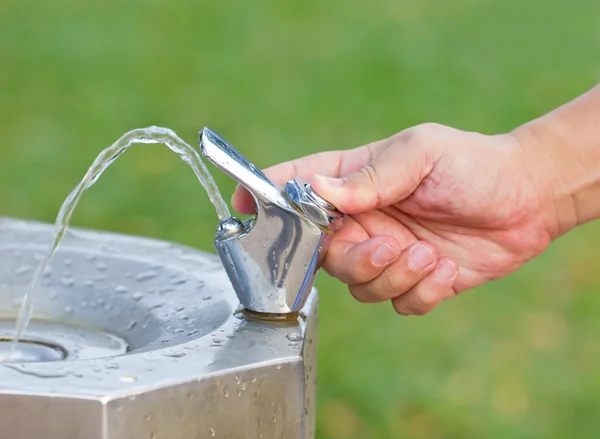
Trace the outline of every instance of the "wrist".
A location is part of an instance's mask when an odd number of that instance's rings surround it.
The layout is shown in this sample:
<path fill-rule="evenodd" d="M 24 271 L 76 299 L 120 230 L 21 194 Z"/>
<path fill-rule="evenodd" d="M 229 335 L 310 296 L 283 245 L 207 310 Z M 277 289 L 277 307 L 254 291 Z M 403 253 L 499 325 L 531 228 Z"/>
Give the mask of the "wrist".
<path fill-rule="evenodd" d="M 583 121 L 578 112 L 585 114 L 584 110 L 569 103 L 574 109 L 567 106 L 518 128 L 511 133 L 517 139 L 523 150 L 525 164 L 538 191 L 540 200 L 541 214 L 553 239 L 560 236 L 577 226 L 600 217 L 600 126 L 593 121 Z"/>

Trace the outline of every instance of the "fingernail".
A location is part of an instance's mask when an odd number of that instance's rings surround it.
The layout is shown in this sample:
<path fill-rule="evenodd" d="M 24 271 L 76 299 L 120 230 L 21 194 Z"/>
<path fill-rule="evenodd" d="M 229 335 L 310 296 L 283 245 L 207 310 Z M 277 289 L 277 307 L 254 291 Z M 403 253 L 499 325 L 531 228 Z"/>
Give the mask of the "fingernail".
<path fill-rule="evenodd" d="M 434 260 L 434 255 L 430 248 L 423 244 L 419 244 L 412 249 L 409 258 L 409 263 L 410 267 L 414 270 L 421 270 L 426 268 L 433 264 Z"/>
<path fill-rule="evenodd" d="M 436 279 L 440 282 L 444 283 L 448 282 L 454 278 L 457 272 L 457 269 L 454 263 L 446 260 L 442 260 L 438 265 L 435 274 Z"/>
<path fill-rule="evenodd" d="M 316 177 L 321 179 L 327 184 L 333 187 L 338 187 L 342 186 L 343 182 L 343 180 L 339 178 L 335 178 L 321 175 L 317 175 Z"/>
<path fill-rule="evenodd" d="M 383 266 L 387 265 L 395 259 L 399 255 L 391 246 L 384 242 L 380 242 L 379 244 L 373 252 L 371 258 L 373 265 L 378 266 Z"/>

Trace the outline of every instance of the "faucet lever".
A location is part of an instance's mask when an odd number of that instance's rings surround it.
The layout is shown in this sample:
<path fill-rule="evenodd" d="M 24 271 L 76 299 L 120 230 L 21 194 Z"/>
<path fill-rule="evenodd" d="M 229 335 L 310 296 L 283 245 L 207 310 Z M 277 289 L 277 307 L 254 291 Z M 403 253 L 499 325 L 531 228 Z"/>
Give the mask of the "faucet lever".
<path fill-rule="evenodd" d="M 257 215 L 243 222 L 233 217 L 222 220 L 218 226 L 214 241 L 215 247 L 240 302 L 248 310 L 264 314 L 286 314 L 298 312 L 302 308 L 312 289 L 316 276 L 327 251 L 333 231 L 341 227 L 344 215 L 315 193 L 307 182 L 296 179 L 288 182 L 283 189 L 279 189 L 258 169 L 214 131 L 204 127 L 200 135 L 201 153 L 218 168 L 248 189 L 257 202 Z"/>
<path fill-rule="evenodd" d="M 217 133 L 209 128 L 205 127 L 200 134 L 200 143 L 201 153 L 219 169 L 242 185 L 252 194 L 260 208 L 263 203 L 272 203 L 281 206 L 285 208 L 289 208 L 289 204 L 280 191 L 266 176 L 263 172 L 256 167 L 244 156 Z"/>

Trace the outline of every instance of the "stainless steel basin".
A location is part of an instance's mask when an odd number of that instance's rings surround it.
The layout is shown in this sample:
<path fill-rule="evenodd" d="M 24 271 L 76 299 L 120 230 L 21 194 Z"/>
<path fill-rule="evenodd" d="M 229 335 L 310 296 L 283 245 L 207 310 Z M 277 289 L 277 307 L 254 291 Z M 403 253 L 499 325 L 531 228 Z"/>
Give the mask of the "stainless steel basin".
<path fill-rule="evenodd" d="M 315 290 L 298 316 L 288 321 L 255 321 L 236 311 L 239 304 L 219 260 L 215 256 L 171 243 L 100 232 L 71 229 L 54 259 L 37 297 L 33 321 L 24 338 L 19 361 L 0 364 L 0 438 L 15 439 L 99 439 L 300 438 L 313 438 L 314 412 L 317 298 Z M 7 347 L 13 334 L 18 306 L 36 263 L 47 247 L 53 228 L 49 225 L 0 218 L 0 352 Z"/>

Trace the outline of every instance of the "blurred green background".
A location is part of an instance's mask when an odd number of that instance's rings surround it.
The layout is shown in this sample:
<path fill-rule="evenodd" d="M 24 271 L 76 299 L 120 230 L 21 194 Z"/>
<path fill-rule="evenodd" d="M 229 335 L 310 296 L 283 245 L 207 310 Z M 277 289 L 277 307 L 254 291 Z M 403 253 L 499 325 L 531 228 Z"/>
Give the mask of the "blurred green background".
<path fill-rule="evenodd" d="M 0 12 L 0 214 L 52 222 L 63 199 L 76 184 L 98 152 L 129 129 L 155 124 L 171 128 L 195 146 L 199 129 L 207 125 L 220 132 L 260 167 L 321 150 L 349 148 L 382 138 L 415 124 L 430 121 L 488 133 L 504 132 L 547 111 L 593 86 L 600 76 L 600 3 L 596 0 L 561 1 L 557 0 L 372 0 L 368 2 L 299 0 L 283 1 L 52 1 L 2 0 Z M 600 227 L 593 223 L 558 241 L 547 253 L 511 277 L 449 301 L 427 317 L 397 317 L 389 304 L 364 305 L 353 302 L 343 285 L 323 275 L 318 279 L 321 299 L 317 438 L 557 438 L 598 436 L 600 400 L 600 273 L 598 269 Z M 217 217 L 189 168 L 163 146 L 138 146 L 122 157 L 84 198 L 72 221 L 74 225 L 168 239 L 211 251 Z M 215 171 L 215 177 L 227 199 L 234 188 L 233 182 Z"/>

